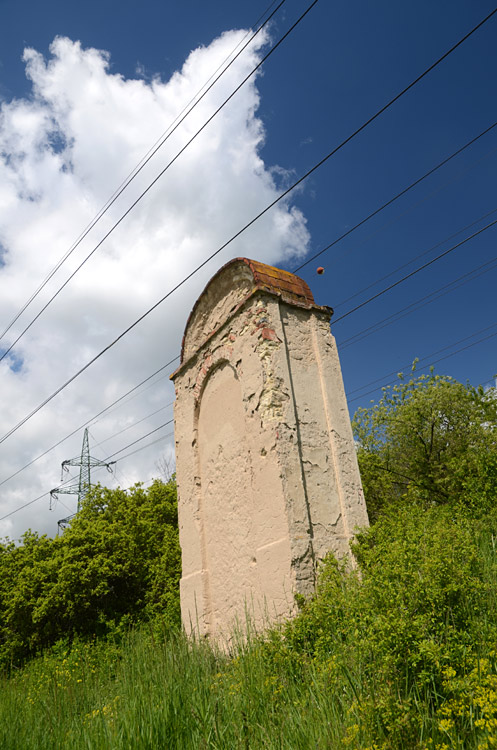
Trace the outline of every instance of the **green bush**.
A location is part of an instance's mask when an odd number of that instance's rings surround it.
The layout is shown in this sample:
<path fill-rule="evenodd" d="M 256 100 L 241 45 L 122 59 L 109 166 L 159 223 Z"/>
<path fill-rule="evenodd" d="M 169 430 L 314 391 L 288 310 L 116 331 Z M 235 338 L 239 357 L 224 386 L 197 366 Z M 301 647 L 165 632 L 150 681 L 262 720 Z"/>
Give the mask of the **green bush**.
<path fill-rule="evenodd" d="M 373 734 L 384 747 L 417 747 L 421 737 L 438 733 L 439 712 L 454 690 L 454 685 L 448 686 L 447 675 L 471 673 L 480 655 L 494 649 L 497 638 L 497 607 L 494 593 L 497 580 L 497 567 L 492 543 L 497 535 L 497 515 L 487 516 L 484 522 L 471 519 L 447 507 L 399 504 L 386 510 L 375 525 L 358 536 L 354 549 L 358 567 L 352 570 L 330 558 L 323 564 L 316 596 L 304 606 L 300 615 L 285 628 L 285 644 L 288 651 L 305 655 L 326 670 L 331 680 L 348 680 L 355 694 L 349 709 L 357 714 L 359 726 Z"/>
<path fill-rule="evenodd" d="M 0 547 L 0 667 L 16 663 L 63 638 L 100 635 L 135 621 L 160 617 L 173 626 L 179 626 L 179 580 L 181 569 L 178 535 L 176 489 L 174 480 L 165 484 L 157 479 L 146 491 L 139 484 L 128 490 L 96 487 L 85 500 L 81 510 L 61 536 L 51 539 L 28 531 L 22 538 L 19 547 L 8 541 Z"/>
<path fill-rule="evenodd" d="M 7 542 L 0 547 L 0 664 L 17 664 L 44 648 L 43 655 L 0 685 L 0 746 L 7 747 L 184 748 L 352 748 L 358 750 L 486 750 L 497 745 L 497 448 L 497 402 L 495 389 L 483 391 L 431 373 L 387 389 L 378 404 L 358 412 L 354 422 L 360 467 L 373 527 L 359 531 L 354 544 L 354 565 L 328 557 L 322 564 L 315 597 L 300 604 L 301 612 L 290 622 L 244 640 L 233 637 L 229 654 L 202 640 L 189 640 L 172 626 L 178 625 L 180 561 L 174 483 L 112 491 L 97 487 L 63 536 L 53 540 L 27 532 L 20 546 Z M 128 628 L 141 620 L 151 620 L 151 627 Z"/>
<path fill-rule="evenodd" d="M 0 684 L 0 746 L 7 748 L 151 748 L 175 747 L 238 748 L 318 748 L 365 750 L 486 750 L 497 743 L 497 634 L 496 565 L 497 513 L 478 520 L 446 505 L 403 504 L 386 508 L 375 526 L 359 535 L 355 547 L 357 566 L 353 569 L 328 557 L 321 569 L 317 593 L 292 621 L 245 642 L 233 640 L 230 653 L 216 650 L 215 644 L 188 639 L 161 620 L 93 641 L 73 639 L 72 645 L 59 643 Z"/>

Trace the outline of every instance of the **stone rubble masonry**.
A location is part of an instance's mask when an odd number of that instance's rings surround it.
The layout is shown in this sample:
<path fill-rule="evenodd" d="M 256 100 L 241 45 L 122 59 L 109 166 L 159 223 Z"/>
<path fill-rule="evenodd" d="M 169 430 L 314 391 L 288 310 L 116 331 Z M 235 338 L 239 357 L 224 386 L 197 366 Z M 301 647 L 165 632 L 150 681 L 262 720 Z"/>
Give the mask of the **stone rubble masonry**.
<path fill-rule="evenodd" d="M 330 551 L 341 559 L 351 553 L 349 544 L 356 527 L 364 527 L 368 521 L 336 346 L 329 327 L 332 309 L 316 305 L 307 283 L 290 273 L 246 258 L 237 258 L 218 270 L 194 305 L 185 329 L 180 366 L 171 377 L 176 389 L 175 428 L 180 534 L 182 552 L 181 607 L 185 630 L 224 639 L 238 624 L 243 630 L 247 617 L 257 628 L 295 613 L 295 593 L 307 596 L 314 592 L 317 564 Z"/>

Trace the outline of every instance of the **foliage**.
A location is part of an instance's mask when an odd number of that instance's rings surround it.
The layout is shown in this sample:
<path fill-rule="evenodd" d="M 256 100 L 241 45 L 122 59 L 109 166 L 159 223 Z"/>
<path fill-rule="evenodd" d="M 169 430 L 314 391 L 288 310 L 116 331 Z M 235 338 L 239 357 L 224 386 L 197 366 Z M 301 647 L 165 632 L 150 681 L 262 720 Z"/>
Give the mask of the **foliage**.
<path fill-rule="evenodd" d="M 258 748 L 309 748 L 367 750 L 483 750 L 497 744 L 497 637 L 496 562 L 497 513 L 480 520 L 455 513 L 447 506 L 405 505 L 387 510 L 373 528 L 361 534 L 356 545 L 358 569 L 352 570 L 330 558 L 322 566 L 317 594 L 290 623 L 234 644 L 228 654 L 205 641 L 188 640 L 182 633 L 163 626 L 142 625 L 121 637 L 59 644 L 0 684 L 0 744 L 1 748 L 122 750 L 202 747 L 216 750 Z"/>
<path fill-rule="evenodd" d="M 496 395 L 431 373 L 385 390 L 380 403 L 355 415 L 355 434 L 372 527 L 358 532 L 354 546 L 355 566 L 328 557 L 321 567 L 317 591 L 292 621 L 245 640 L 232 636 L 229 654 L 209 642 L 189 640 L 170 624 L 178 621 L 178 583 L 180 571 L 174 482 L 125 491 L 96 490 L 68 530 L 55 541 L 27 532 L 20 547 L 7 543 L 0 547 L 0 649 L 5 665 L 44 649 L 41 655 L 0 683 L 0 747 L 5 748 L 86 748 L 118 750 L 177 748 L 309 748 L 367 750 L 485 750 L 497 746 L 497 511 Z"/>
<path fill-rule="evenodd" d="M 297 680 L 275 656 L 269 667 L 265 642 L 255 639 L 230 657 L 206 642 L 190 642 L 180 633 L 158 634 L 143 626 L 138 630 L 132 631 L 117 645 L 111 642 L 75 643 L 72 650 L 44 654 L 0 686 L 0 746 L 6 750 L 83 750 L 110 750 L 208 748 L 214 750 L 258 748 L 341 748 L 343 701 L 324 686 L 314 665 L 308 664 L 303 680 Z M 346 702 L 351 696 L 345 693 L 343 697 Z"/>
<path fill-rule="evenodd" d="M 481 514 L 492 507 L 497 491 L 497 395 L 495 387 L 487 390 L 462 384 L 449 377 L 431 374 L 405 380 L 401 374 L 399 384 L 384 388 L 381 400 L 369 408 L 360 408 L 353 419 L 353 427 L 358 446 L 358 457 L 370 518 L 375 521 L 385 504 L 402 497 L 432 503 L 456 502 Z"/>
<path fill-rule="evenodd" d="M 86 499 L 80 512 L 61 536 L 53 539 L 27 531 L 18 547 L 9 541 L 0 546 L 0 666 L 14 664 L 63 638 L 101 635 L 129 622 L 161 615 L 171 624 L 178 624 L 180 560 L 177 519 L 176 488 L 173 480 L 165 484 L 157 480 L 146 491 L 139 484 L 127 491 L 96 487 Z"/>
<path fill-rule="evenodd" d="M 404 505 L 387 509 L 374 527 L 360 534 L 354 548 L 359 567 L 351 571 L 330 557 L 322 569 L 316 597 L 305 605 L 300 615 L 285 628 L 285 644 L 291 659 L 303 654 L 329 672 L 330 687 L 347 677 L 355 692 L 347 711 L 356 713 L 358 729 L 374 737 L 380 748 L 423 747 L 421 740 L 438 737 L 442 745 L 450 719 L 458 737 L 457 727 L 478 718 L 467 735 L 471 738 L 492 736 L 497 742 L 497 701 L 491 689 L 497 685 L 495 650 L 497 626 L 495 539 L 497 535 L 497 514 L 488 515 L 482 521 L 455 514 L 448 506 L 427 508 Z M 458 675 L 459 682 L 449 681 L 449 675 Z M 469 740 L 460 747 L 473 747 Z M 483 675 L 482 664 L 486 664 L 487 674 Z M 458 711 L 459 726 L 453 715 Z M 455 701 L 457 690 L 462 697 Z M 354 740 L 360 748 L 359 736 Z"/>

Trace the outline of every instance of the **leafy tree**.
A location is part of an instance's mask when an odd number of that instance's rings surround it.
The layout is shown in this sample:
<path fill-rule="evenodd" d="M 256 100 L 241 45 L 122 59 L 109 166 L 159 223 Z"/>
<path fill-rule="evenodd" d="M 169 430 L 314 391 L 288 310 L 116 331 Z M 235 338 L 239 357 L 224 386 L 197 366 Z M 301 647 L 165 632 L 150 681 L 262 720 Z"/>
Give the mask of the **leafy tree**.
<path fill-rule="evenodd" d="M 18 546 L 8 542 L 0 546 L 0 663 L 17 662 L 60 639 L 104 634 L 124 623 L 159 617 L 171 626 L 179 624 L 179 580 L 181 569 L 178 533 L 176 487 L 173 479 L 166 483 L 157 480 L 146 490 L 138 484 L 127 490 L 96 487 L 85 500 L 81 510 L 61 536 L 53 539 L 27 531 Z"/>
<path fill-rule="evenodd" d="M 452 378 L 433 374 L 417 376 L 413 376 L 406 382 L 400 373 L 398 384 L 383 389 L 383 396 L 377 404 L 357 410 L 353 422 L 354 433 L 358 444 L 358 458 L 369 512 L 372 520 L 377 518 L 384 504 L 400 498 L 414 499 L 436 503 L 457 502 L 480 512 L 492 505 L 497 495 L 497 394 L 495 388 L 485 389 L 462 384 Z"/>

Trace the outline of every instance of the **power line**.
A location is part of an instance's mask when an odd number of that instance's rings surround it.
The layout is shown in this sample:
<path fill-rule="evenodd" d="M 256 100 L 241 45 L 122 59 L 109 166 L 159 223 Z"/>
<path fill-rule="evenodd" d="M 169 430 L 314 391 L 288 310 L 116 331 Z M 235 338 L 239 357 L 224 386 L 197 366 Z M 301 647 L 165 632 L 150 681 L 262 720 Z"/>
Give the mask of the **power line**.
<path fill-rule="evenodd" d="M 49 490 L 30 501 L 17 508 L 12 511 L 1 517 L 0 516 L 0 521 L 2 521 L 18 512 L 23 509 L 33 504 L 41 499 L 50 495 Z"/>
<path fill-rule="evenodd" d="M 481 229 L 461 241 L 429 261 L 428 261 L 400 279 L 374 295 L 342 315 L 335 320 L 334 324 L 338 323 L 353 313 L 370 303 L 384 294 L 418 273 L 452 252 L 456 249 L 497 224 L 497 220 L 494 220 Z"/>
<path fill-rule="evenodd" d="M 129 480 L 124 474 L 117 466 L 117 462 L 113 462 L 113 469 L 112 473 L 114 480 L 117 486 L 119 483 L 117 477 L 117 472 L 119 471 L 127 485 L 129 486 L 132 484 Z M 99 444 L 91 431 L 88 432 L 93 441 L 94 447 L 99 447 Z M 99 452 L 104 453 L 101 449 Z"/>
<path fill-rule="evenodd" d="M 174 434 L 174 431 L 170 431 L 172 432 L 166 434 L 166 435 L 159 438 L 123 456 L 118 460 L 122 462 L 125 459 L 151 446 L 163 441 Z"/>
<path fill-rule="evenodd" d="M 99 442 L 95 442 L 95 447 L 100 446 L 141 423 L 160 412 L 173 405 L 175 401 L 173 401 L 159 408 L 142 418 L 132 423 L 119 431 Z"/>
<path fill-rule="evenodd" d="M 434 250 L 490 216 L 496 212 L 497 208 L 495 208 L 484 214 L 477 219 L 447 237 L 443 240 L 433 245 L 426 250 L 413 257 L 408 261 L 395 268 L 394 270 L 375 280 L 375 281 L 336 304 L 335 309 L 339 308 L 345 304 L 381 282 L 389 278 L 410 265 L 416 260 L 427 255 Z"/>
<path fill-rule="evenodd" d="M 28 502 L 8 513 L 1 517 L 0 516 L 0 521 L 2 521 L 18 512 L 23 509 L 33 504 L 41 499 L 50 495 L 50 491 L 47 491 L 34 499 Z M 69 477 L 69 478 L 60 485 L 62 486 L 72 481 L 77 477 Z"/>
<path fill-rule="evenodd" d="M 473 279 L 467 277 L 479 271 L 481 271 L 476 277 L 492 269 L 493 265 L 497 259 L 497 257 L 463 275 L 425 296 L 419 299 L 415 302 L 380 321 L 376 324 L 365 329 L 350 337 L 340 344 L 341 349 L 359 342 L 373 333 L 378 331 L 402 317 L 415 311 L 420 304 L 433 297 L 430 302 L 434 301 L 444 294 L 454 290 L 448 287 L 459 288 L 454 286 L 457 282 L 461 282 L 459 286 Z M 359 292 L 356 293 L 352 296 L 356 296 L 385 278 L 387 278 L 408 265 L 418 258 L 430 252 L 437 247 L 461 233 L 497 211 L 496 208 L 451 235 L 446 239 L 420 254 L 407 263 L 403 264 L 393 271 Z M 439 164 L 410 186 L 396 196 L 397 197 L 403 194 L 412 187 L 437 169 L 476 141 L 495 127 L 497 122 L 495 123 L 467 143 Z M 175 402 L 171 402 L 154 411 L 137 421 L 136 421 L 110 436 L 99 442 L 95 441 L 97 446 L 99 446 L 125 432 L 172 405 Z M 435 297 L 432 296 L 437 292 L 443 292 Z M 395 198 L 388 202 L 393 202 Z M 338 307 L 344 303 L 339 303 Z M 135 394 L 134 398 L 140 394 Z M 352 298 L 348 298 L 345 302 Z M 399 314 L 404 313 L 404 315 Z M 356 337 L 361 336 L 361 338 Z"/>
<path fill-rule="evenodd" d="M 126 478 L 118 465 L 118 461 L 121 462 L 126 458 L 158 443 L 162 442 L 173 435 L 174 435 L 174 430 L 164 435 L 137 449 L 132 451 L 124 456 L 121 457 L 115 461 L 115 470 L 120 472 L 126 480 Z M 113 457 L 146 438 L 166 426 L 173 423 L 174 419 L 169 421 L 142 436 L 137 440 L 136 440 L 113 453 L 111 457 Z"/>
<path fill-rule="evenodd" d="M 334 306 L 335 311 L 348 301 L 358 296 L 372 287 L 376 286 L 380 282 L 394 275 L 399 271 L 410 265 L 416 260 L 430 253 L 437 248 L 445 244 L 452 239 L 476 225 L 496 212 L 497 208 L 494 208 L 477 219 L 442 240 L 398 267 L 352 295 Z M 359 331 L 355 334 L 347 339 L 341 341 L 341 347 L 347 344 L 358 336 L 374 328 L 378 325 L 393 318 L 398 314 L 407 310 L 430 297 L 437 292 L 443 290 L 468 276 L 469 275 L 487 267 L 495 260 L 493 258 L 480 266 L 466 273 L 449 283 L 440 287 L 427 295 L 419 299 L 410 305 L 392 314 L 386 318 L 373 325 Z"/>
<path fill-rule="evenodd" d="M 57 503 L 61 504 L 70 514 L 72 511 L 60 498 L 58 496 L 54 503 L 54 508 L 56 503 Z"/>
<path fill-rule="evenodd" d="M 436 360 L 417 368 L 419 371 L 440 362 L 489 339 L 497 336 L 497 331 L 475 342 L 467 345 Z M 473 337 L 489 330 L 495 327 L 497 323 L 493 324 L 430 354 L 418 361 L 421 362 L 432 357 L 441 352 Z M 163 441 L 175 433 L 171 432 L 166 435 L 159 438 L 133 451 L 119 459 L 121 461 L 151 446 Z M 173 419 L 162 425 L 107 457 L 106 460 L 134 445 L 165 426 L 173 422 Z M 46 492 L 41 495 L 0 518 L 0 521 L 4 520 L 19 511 L 31 505 L 44 497 L 48 496 L 50 492 Z M 350 392 L 350 394 L 354 393 L 376 383 L 381 382 L 385 377 L 389 377 L 398 371 L 393 371 L 365 385 Z M 354 398 L 347 397 L 348 404 L 359 400 L 379 389 L 375 388 Z M 384 385 L 389 385 L 397 381 L 391 381 Z M 71 477 L 67 482 L 71 481 L 75 477 Z"/>
<path fill-rule="evenodd" d="M 485 341 L 497 336 L 497 330 L 495 332 L 486 336 L 479 340 L 460 348 L 455 351 L 443 356 L 436 360 L 431 361 L 419 368 L 415 368 L 421 370 L 436 364 L 457 354 Z M 377 391 L 380 386 L 373 389 L 353 398 L 348 398 L 349 394 L 351 395 L 373 384 L 382 382 L 386 378 L 399 372 L 400 371 L 396 370 L 351 391 L 347 394 L 347 401 L 350 403 L 361 399 L 368 395 Z M 489 330 L 497 326 L 497 322 L 474 333 L 436 351 L 417 361 L 422 362 L 454 346 Z M 383 385 L 387 386 L 395 382 L 395 380 Z M 406 368 L 411 365 L 405 365 Z"/>
<path fill-rule="evenodd" d="M 359 342 L 373 334 L 417 310 L 423 304 L 429 304 L 469 282 L 495 268 L 497 264 L 497 256 L 490 260 L 431 292 L 405 307 L 401 309 L 372 325 L 358 332 L 352 336 L 340 342 L 340 349 L 342 350 Z"/>
<path fill-rule="evenodd" d="M 20 422 L 0 439 L 0 444 L 5 440 L 47 404 L 89 367 L 111 348 L 164 301 L 194 275 L 214 257 L 238 237 L 249 227 L 316 169 L 318 165 L 301 178 L 290 188 L 283 193 L 210 256 L 165 295 L 93 358 Z M 83 263 L 90 257 L 116 227 L 158 180 L 167 169 L 216 115 L 289 35 L 304 18 L 318 1 L 314 0 L 306 10 L 238 86 L 223 103 L 178 153 L 174 158 L 149 185 L 90 253 Z M 30 327 L 48 305 L 51 300 L 47 304 L 27 327 Z M 19 339 L 19 337 L 5 353 L 0 358 L 0 362 L 12 348 Z M 52 299 L 59 293 L 72 277 L 70 276 Z M 79 270 L 81 264 L 73 274 Z M 325 159 L 320 162 L 324 163 Z"/>
<path fill-rule="evenodd" d="M 487 157 L 494 156 L 497 152 L 497 147 L 492 149 L 482 157 L 472 162 L 469 166 L 450 178 L 448 181 L 427 193 L 420 199 L 411 204 L 397 215 L 391 218 L 375 229 L 351 248 L 347 248 L 333 257 L 333 263 L 347 254 L 357 251 L 361 247 L 368 243 L 371 239 L 382 233 L 386 228 L 391 226 L 420 206 L 468 174 L 473 169 L 481 164 Z M 358 293 L 352 295 L 337 306 L 358 296 Z M 366 289 L 376 285 L 377 281 L 367 286 Z M 393 274 L 388 273 L 385 277 L 387 278 Z M 422 256 L 427 253 L 421 253 Z"/>
<path fill-rule="evenodd" d="M 154 433 L 173 422 L 175 420 L 169 420 L 169 421 L 150 431 L 137 440 L 130 443 L 114 453 L 108 458 L 112 457 L 132 446 Z M 2 521 L 23 509 L 30 506 L 41 499 L 50 495 L 50 491 L 48 491 L 17 508 L 0 518 L 0 521 Z M 121 458 L 125 458 L 166 439 L 175 433 L 171 432 L 166 435 L 153 441 L 145 446 L 143 446 L 127 455 Z M 69 478 L 60 484 L 58 489 L 77 478 L 73 476 Z"/>
<path fill-rule="evenodd" d="M 335 154 L 376 119 L 444 60 L 462 44 L 497 12 L 496 8 L 399 93 L 324 157 L 251 220 L 193 270 L 109 344 L 96 355 L 71 377 L 0 439 L 0 445 L 45 406 L 80 375 L 109 350 L 137 325 L 191 278 L 202 268 L 280 201 L 331 158 Z M 284 40 L 312 8 L 318 0 L 314 1 L 286 33 L 259 63 L 246 80 L 261 66 L 264 61 Z M 161 172 L 142 194 L 121 218 L 118 224 L 159 178 Z M 228 97 L 232 97 L 245 81 Z M 208 125 L 209 119 L 202 127 Z"/>
<path fill-rule="evenodd" d="M 254 33 L 222 71 L 205 90 L 199 97 L 199 95 L 205 87 L 225 64 L 248 35 L 248 32 L 242 40 L 226 58 L 207 81 L 181 111 L 168 128 L 156 142 L 133 170 L 128 175 L 65 254 L 54 267 L 42 283 L 21 308 L 0 335 L 0 341 L 64 263 L 120 196 L 153 157 L 218 81 L 238 58 L 246 48 L 274 16 L 286 0 L 282 0 L 275 9 Z M 256 26 L 276 2 L 272 2 L 254 24 Z"/>
<path fill-rule="evenodd" d="M 41 499 L 50 495 L 50 492 L 46 492 L 32 500 L 17 508 L 0 518 L 0 522 L 29 506 L 35 503 Z M 162 441 L 168 437 L 170 437 L 173 433 L 171 432 L 164 436 L 132 452 L 128 456 L 138 452 L 144 449 Z M 144 486 L 151 483 L 157 479 L 156 477 L 153 477 L 140 484 Z M 72 477 L 67 480 L 67 482 L 72 481 L 76 477 Z M 59 498 L 58 502 L 61 502 Z M 126 456 L 122 458 L 126 458 Z"/>
<path fill-rule="evenodd" d="M 497 121 L 480 133 L 428 171 L 371 213 L 363 219 L 304 262 L 293 270 L 292 273 L 296 273 L 317 258 L 337 244 L 382 211 L 407 193 L 450 161 L 492 130 L 497 126 Z"/>
<path fill-rule="evenodd" d="M 145 388 L 138 390 L 143 384 L 152 378 L 171 364 L 180 359 L 179 355 L 172 360 L 164 366 L 163 366 L 149 376 L 117 400 L 120 403 L 114 402 L 108 407 L 109 411 L 108 415 L 128 404 L 137 397 L 143 395 L 143 393 L 151 388 L 155 387 L 158 383 L 167 378 L 169 378 L 170 373 L 169 371 L 164 374 L 154 382 L 149 383 Z M 96 424 L 102 417 L 94 420 L 93 424 Z M 135 393 L 125 400 L 126 396 L 134 392 Z M 117 404 L 114 409 L 114 404 Z"/>
<path fill-rule="evenodd" d="M 165 369 L 168 368 L 179 359 L 179 355 L 168 362 L 125 393 L 99 412 L 93 417 L 83 423 L 70 433 L 42 453 L 37 456 L 15 472 L 0 482 L 0 486 L 6 483 L 53 450 L 88 425 L 96 423 L 101 416 L 129 395 L 134 392 L 143 385 Z"/>
<path fill-rule="evenodd" d="M 175 420 L 169 420 L 169 421 L 150 431 L 137 440 L 130 443 L 106 458 L 105 461 L 113 457 L 153 434 L 164 427 L 172 423 Z M 2 521 L 23 509 L 33 504 L 39 500 L 50 495 L 50 491 L 47 491 L 36 498 L 15 509 L 2 517 L 0 517 L 0 521 Z M 145 446 L 143 446 L 120 459 L 121 460 L 142 450 L 164 440 L 172 435 L 172 431 L 165 436 L 153 441 Z M 71 477 L 61 483 L 60 487 L 64 486 L 75 479 L 77 477 Z"/>
<path fill-rule="evenodd" d="M 233 91 L 196 132 L 149 184 L 114 224 L 80 264 L 75 269 L 24 329 L 7 349 L 0 355 L 0 362 L 6 357 L 24 335 L 39 318 L 86 263 L 150 190 L 190 145 L 204 130 L 217 115 L 272 54 L 304 18 L 319 0 L 314 0 L 299 18 Z"/>
<path fill-rule="evenodd" d="M 123 451 L 130 447 L 134 445 L 158 431 L 164 427 L 169 425 L 173 423 L 175 419 L 171 419 L 154 429 L 150 431 L 138 439 L 132 442 L 120 449 L 109 455 L 105 460 L 112 458 Z"/>
<path fill-rule="evenodd" d="M 5 479 L 0 482 L 0 486 L 16 476 L 44 456 L 49 452 L 57 447 L 70 437 L 71 437 L 82 429 L 88 424 L 94 424 L 102 418 L 102 416 L 116 406 L 122 406 L 122 402 L 126 397 L 134 392 L 148 381 L 154 377 L 159 373 L 170 366 L 170 365 L 179 358 L 177 356 L 176 358 L 167 363 L 124 394 L 106 407 L 93 417 L 88 420 L 62 439 L 38 456 L 33 459 L 27 464 Z M 138 424 L 146 419 L 173 404 L 173 401 L 168 404 L 153 412 L 142 419 L 126 427 L 122 430 L 112 435 L 99 443 L 97 444 L 100 445 L 109 440 L 114 438 L 123 432 Z M 483 218 L 495 212 L 495 209 L 490 212 L 474 222 L 473 222 L 449 237 L 448 239 L 453 237 L 477 223 Z M 369 331 L 373 326 L 360 332 L 342 342 L 341 343 L 341 348 L 346 348 L 346 345 L 353 339 L 354 339 L 362 333 Z M 441 243 L 439 243 L 420 255 L 423 255 L 447 240 L 445 240 Z M 477 271 L 489 264 L 487 263 L 474 270 Z M 421 299 L 420 302 L 425 300 L 432 295 L 428 295 Z M 397 312 L 402 312 L 412 306 L 412 305 L 399 311 Z M 453 284 L 460 279 L 457 279 L 453 282 L 445 286 L 448 286 Z M 134 398 L 140 393 L 136 393 L 132 398 Z M 390 318 L 399 313 L 394 313 Z M 149 387 L 157 383 L 153 383 L 148 386 Z M 395 270 L 405 267 L 402 266 Z M 128 403 L 129 400 L 123 403 Z M 384 320 L 390 320 L 388 318 Z M 380 321 L 382 324 L 384 321 Z M 444 289 L 445 287 L 440 288 Z"/>
<path fill-rule="evenodd" d="M 496 257 L 452 281 L 393 314 L 373 325 L 358 332 L 340 343 L 340 348 L 343 349 L 358 342 L 369 335 L 394 322 L 400 318 L 396 317 L 401 313 L 410 314 L 406 311 L 414 311 L 418 305 L 424 302 L 438 292 L 446 293 L 453 290 L 447 288 L 454 286 L 458 282 L 466 283 L 462 280 L 477 272 L 484 273 L 492 268 L 497 260 Z M 177 357 L 164 365 L 124 394 L 106 407 L 93 417 L 88 420 L 62 439 L 38 456 L 33 459 L 27 464 L 5 479 L 0 482 L 0 486 L 12 479 L 66 440 L 71 437 L 89 424 L 95 424 L 103 415 L 121 402 L 128 396 L 162 371 L 174 363 L 179 358 Z M 101 445 L 144 421 L 159 412 L 172 405 L 175 402 L 171 402 L 138 420 L 96 444 Z M 425 254 L 446 241 L 459 234 L 488 216 L 497 211 L 497 209 L 494 209 L 463 228 L 442 242 L 437 244 L 420 255 Z M 443 295 L 439 294 L 430 301 L 430 302 Z M 405 264 L 397 269 L 398 270 L 409 264 Z M 130 446 L 126 446 L 123 450 Z"/>

